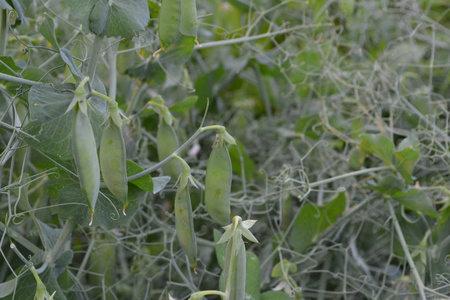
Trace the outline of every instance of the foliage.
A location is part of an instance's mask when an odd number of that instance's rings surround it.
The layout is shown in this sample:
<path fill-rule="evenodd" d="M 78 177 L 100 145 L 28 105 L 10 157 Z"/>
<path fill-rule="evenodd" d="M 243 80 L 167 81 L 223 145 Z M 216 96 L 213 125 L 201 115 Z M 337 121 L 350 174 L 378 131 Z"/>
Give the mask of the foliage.
<path fill-rule="evenodd" d="M 0 0 L 0 169 L 1 179 L 0 232 L 0 299 L 203 299 L 240 299 L 266 300 L 291 299 L 447 299 L 449 294 L 450 213 L 449 90 L 450 6 L 445 0 L 247 1 L 243 0 L 159 1 Z M 101 154 L 101 172 L 94 154 Z"/>

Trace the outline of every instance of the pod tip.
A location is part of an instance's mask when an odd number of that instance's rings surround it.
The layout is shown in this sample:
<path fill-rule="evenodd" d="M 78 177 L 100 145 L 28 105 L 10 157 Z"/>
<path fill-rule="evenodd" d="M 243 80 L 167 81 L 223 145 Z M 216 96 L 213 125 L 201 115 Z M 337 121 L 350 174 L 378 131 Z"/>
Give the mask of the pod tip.
<path fill-rule="evenodd" d="M 196 263 L 194 266 L 193 264 L 193 268 L 194 274 L 198 275 L 197 274 L 196 267 Z"/>
<path fill-rule="evenodd" d="M 94 212 L 91 212 L 91 217 L 89 225 L 90 227 L 92 225 L 93 221 Z"/>
<path fill-rule="evenodd" d="M 122 211 L 124 216 L 126 216 L 126 211 L 125 213 L 126 207 L 127 206 L 123 206 L 123 210 Z"/>

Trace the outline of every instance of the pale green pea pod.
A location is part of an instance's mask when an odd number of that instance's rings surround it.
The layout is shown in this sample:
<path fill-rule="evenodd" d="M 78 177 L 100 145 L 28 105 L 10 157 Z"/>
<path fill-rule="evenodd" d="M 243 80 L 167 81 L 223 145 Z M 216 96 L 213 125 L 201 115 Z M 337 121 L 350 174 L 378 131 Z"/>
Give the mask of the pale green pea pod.
<path fill-rule="evenodd" d="M 209 159 L 207 165 L 205 183 L 205 203 L 207 211 L 215 221 L 224 226 L 230 223 L 230 216 L 231 212 L 230 205 L 230 197 L 232 178 L 232 170 L 231 161 L 227 147 L 225 146 L 221 137 L 219 136 L 212 151 Z"/>
<path fill-rule="evenodd" d="M 80 181 L 80 185 L 87 202 L 91 216 L 91 220 L 89 225 L 92 225 L 93 217 L 100 187 L 100 168 L 97 153 L 97 148 L 93 131 L 88 115 L 82 111 L 86 111 L 86 109 L 81 106 L 87 105 L 84 103 L 79 103 L 75 108 L 75 115 L 72 134 L 73 138 L 73 151 L 75 163 Z"/>
<path fill-rule="evenodd" d="M 197 17 L 196 0 L 181 0 L 181 12 L 180 29 L 180 33 L 184 35 L 184 36 L 197 38 L 197 34 L 198 26 Z"/>
<path fill-rule="evenodd" d="M 169 125 L 161 118 L 158 129 L 157 134 L 157 148 L 159 160 L 162 161 L 174 152 L 179 146 L 178 139 L 175 132 L 173 128 Z M 169 176 L 173 179 L 171 180 L 176 180 L 180 174 L 182 170 L 182 166 L 180 161 L 176 159 L 173 159 L 162 167 L 163 174 Z"/>
<path fill-rule="evenodd" d="M 164 49 L 170 45 L 175 39 L 179 33 L 180 19 L 181 8 L 180 5 L 180 0 L 162 0 L 159 15 L 158 32 L 163 48 Z"/>
<path fill-rule="evenodd" d="M 179 242 L 181 246 L 185 252 L 190 262 L 193 266 L 195 273 L 197 254 L 197 248 L 196 237 L 194 229 L 192 208 L 190 196 L 188 187 L 187 186 L 183 188 L 178 188 L 175 199 L 175 210 L 176 232 Z"/>
<path fill-rule="evenodd" d="M 126 162 L 126 153 L 124 139 L 122 133 L 121 127 L 118 126 L 111 117 L 108 120 L 107 124 L 103 131 L 100 146 L 100 165 L 103 178 L 107 187 L 113 194 L 116 197 L 123 203 L 123 214 L 126 215 L 125 210 L 128 204 L 128 198 L 127 200 L 128 190 Z"/>

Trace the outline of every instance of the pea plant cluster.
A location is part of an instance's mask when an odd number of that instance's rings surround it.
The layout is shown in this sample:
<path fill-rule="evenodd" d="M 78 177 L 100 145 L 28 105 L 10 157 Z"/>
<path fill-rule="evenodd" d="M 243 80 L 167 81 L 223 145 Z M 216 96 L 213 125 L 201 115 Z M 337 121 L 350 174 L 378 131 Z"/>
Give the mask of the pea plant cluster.
<path fill-rule="evenodd" d="M 256 300 L 317 299 L 449 299 L 450 290 L 450 220 L 449 83 L 448 60 L 450 15 L 447 1 L 429 0 L 388 1 L 376 0 L 297 1 L 195 0 L 0 0 L 0 299 L 75 300 L 81 299 Z"/>

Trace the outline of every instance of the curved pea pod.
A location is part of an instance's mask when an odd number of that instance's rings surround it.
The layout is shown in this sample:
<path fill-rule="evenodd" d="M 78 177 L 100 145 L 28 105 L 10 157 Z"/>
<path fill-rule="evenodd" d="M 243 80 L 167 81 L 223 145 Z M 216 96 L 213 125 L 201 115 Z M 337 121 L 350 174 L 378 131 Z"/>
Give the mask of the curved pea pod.
<path fill-rule="evenodd" d="M 157 148 L 159 160 L 162 161 L 174 152 L 179 146 L 178 139 L 174 130 L 172 127 L 162 120 L 161 121 L 158 128 L 157 135 Z M 164 175 L 171 176 L 172 180 L 176 180 L 182 171 L 182 167 L 181 162 L 176 159 L 173 159 L 166 164 L 162 168 Z"/>
<path fill-rule="evenodd" d="M 106 126 L 103 131 L 100 146 L 100 166 L 104 181 L 107 187 L 113 194 L 116 197 L 123 203 L 123 214 L 126 215 L 125 210 L 128 204 L 127 196 L 128 192 L 127 172 L 126 165 L 126 155 L 125 144 L 121 129 L 113 120 L 112 118 L 109 118 Z"/>
<path fill-rule="evenodd" d="M 190 196 L 188 187 L 187 186 L 183 188 L 178 188 L 175 199 L 175 210 L 176 232 L 179 242 L 188 257 L 189 261 L 193 266 L 195 272 L 197 253 L 197 248 L 196 237 L 194 229 L 192 208 Z"/>
<path fill-rule="evenodd" d="M 227 147 L 221 142 L 217 142 L 211 153 L 210 157 L 207 164 L 205 183 L 205 204 L 208 212 L 215 221 L 224 226 L 230 223 L 230 216 L 231 212 L 230 205 L 230 195 L 232 179 L 232 168 L 229 153 Z"/>
<path fill-rule="evenodd" d="M 92 223 L 93 217 L 100 187 L 100 171 L 99 162 L 97 154 L 97 149 L 92 127 L 87 113 L 83 112 L 79 103 L 75 109 L 75 116 L 73 126 L 73 151 L 75 163 L 78 172 L 81 188 L 87 201 L 91 217 L 90 226 Z"/>

